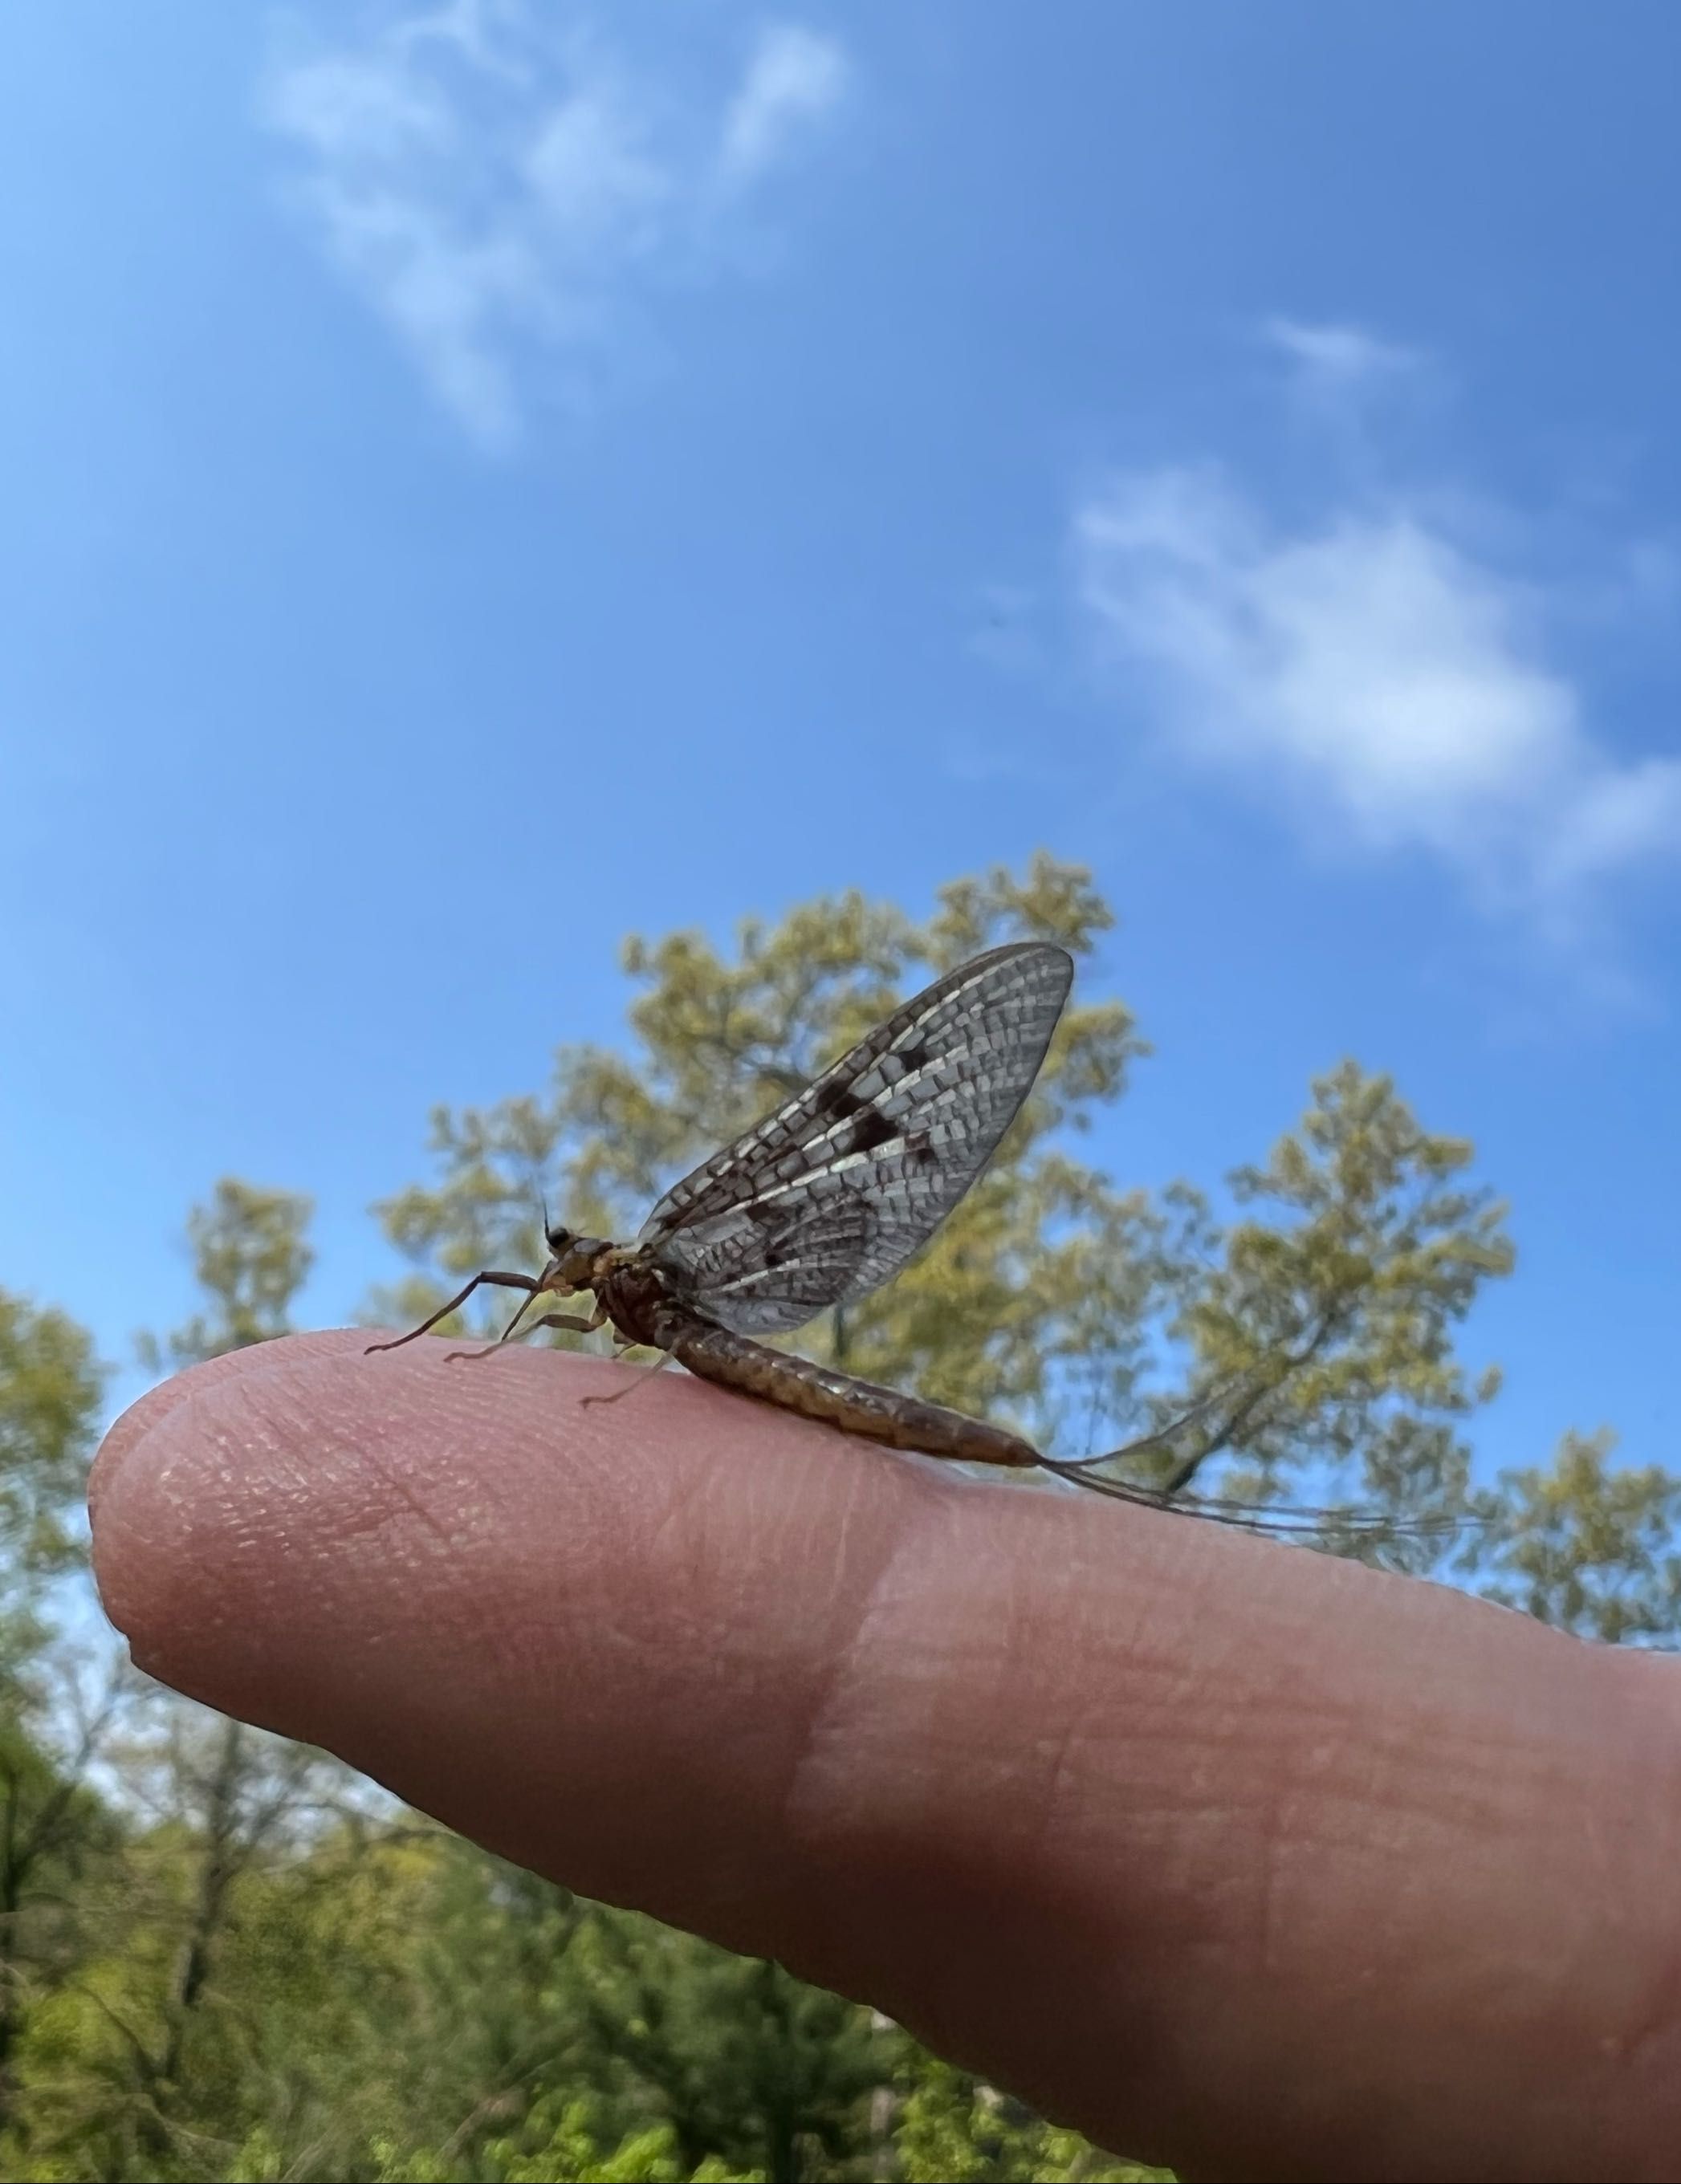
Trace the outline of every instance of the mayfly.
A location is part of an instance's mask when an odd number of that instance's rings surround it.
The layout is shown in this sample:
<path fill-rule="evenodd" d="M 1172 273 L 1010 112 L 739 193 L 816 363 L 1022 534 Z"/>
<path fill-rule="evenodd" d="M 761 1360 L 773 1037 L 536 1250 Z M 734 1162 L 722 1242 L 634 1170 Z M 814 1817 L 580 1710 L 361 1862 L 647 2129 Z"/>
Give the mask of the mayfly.
<path fill-rule="evenodd" d="M 538 1298 L 592 1295 L 590 1315 L 548 1312 L 523 1327 L 588 1332 L 610 1325 L 622 1346 L 650 1346 L 701 1378 L 896 1448 L 982 1465 L 1038 1468 L 1114 1497 L 1271 1531 L 1386 1528 L 1331 1513 L 1263 1510 L 1240 1503 L 1165 1492 L 1092 1469 L 1170 1447 L 1213 1407 L 1206 1401 L 1170 1426 L 1095 1459 L 1056 1460 L 1008 1430 L 768 1346 L 757 1338 L 793 1331 L 825 1309 L 860 1299 L 889 1279 L 925 1244 L 982 1173 L 1039 1073 L 1071 985 L 1073 960 L 1059 945 L 1027 941 L 995 947 L 937 978 L 782 1106 L 667 1190 L 628 1245 L 545 1224 L 549 1261 L 540 1275 L 484 1269 L 410 1333 L 370 1349 L 393 1349 L 428 1331 L 486 1284 L 527 1292 L 500 1341 L 515 1334 Z"/>

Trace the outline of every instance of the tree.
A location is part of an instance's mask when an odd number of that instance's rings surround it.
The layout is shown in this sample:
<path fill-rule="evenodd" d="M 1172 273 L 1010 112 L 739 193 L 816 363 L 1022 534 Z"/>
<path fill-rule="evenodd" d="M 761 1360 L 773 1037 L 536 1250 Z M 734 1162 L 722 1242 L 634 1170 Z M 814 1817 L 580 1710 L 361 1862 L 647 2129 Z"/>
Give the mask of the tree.
<path fill-rule="evenodd" d="M 208 1726 L 198 1708 L 189 1724 L 176 1706 L 163 1747 L 175 1810 L 186 1810 L 198 1847 L 198 1869 L 176 1966 L 164 2009 L 160 2040 L 135 2057 L 158 2127 L 142 2134 L 154 2154 L 161 2151 L 169 2111 L 178 2096 L 191 2026 L 205 1999 L 215 1953 L 237 1879 L 291 1818 L 318 1793 L 316 1756 L 224 1718 Z M 163 1348 L 180 1368 L 275 1338 L 289 1330 L 289 1307 L 314 1262 L 306 1232 L 313 1206 L 307 1196 L 221 1178 L 209 1206 L 191 1209 L 187 1225 L 197 1278 L 209 1306 L 165 1339 Z M 155 1358 L 159 1346 L 154 1339 L 143 1346 Z"/>
<path fill-rule="evenodd" d="M 902 2066 L 903 2102 L 896 2138 L 897 2174 L 908 2184 L 1153 2184 L 1153 2179 L 1171 2184 L 1171 2173 L 1116 2159 L 1097 2150 L 1076 2133 L 1046 2124 L 1014 2099 L 973 2076 L 915 2050 Z"/>
<path fill-rule="evenodd" d="M 609 2148 L 589 2102 L 546 2095 L 535 2104 L 519 2134 L 492 2143 L 487 2150 L 489 2171 L 502 2184 L 767 2184 L 766 2170 L 737 2170 L 711 2156 L 690 2167 L 682 2161 L 672 2127 L 661 2125 L 625 2136 Z"/>
<path fill-rule="evenodd" d="M 138 1338 L 142 1357 L 154 1370 L 160 1370 L 165 1356 L 178 1368 L 278 1337 L 290 1330 L 289 1308 L 308 1277 L 316 1256 L 306 1237 L 313 1202 L 301 1194 L 254 1186 L 227 1177 L 216 1183 L 209 1205 L 190 1209 L 186 1227 L 197 1279 L 209 1306 L 162 1340 L 146 1334 Z"/>
<path fill-rule="evenodd" d="M 84 1537 L 74 1519 L 81 1506 L 105 1377 L 89 1335 L 65 1314 L 0 1288 L 0 1681 L 14 1678 L 38 1646 L 42 1634 L 38 1612 L 42 1587 L 76 1566 L 85 1554 Z"/>
<path fill-rule="evenodd" d="M 244 1878 L 325 1804 L 340 1774 L 323 1757 L 159 1692 L 154 1695 L 152 1727 L 128 1752 L 126 1776 L 136 1802 L 159 1815 L 151 1854 L 134 1860 L 132 1874 L 150 1881 L 152 1936 L 172 1932 L 172 1946 L 149 1952 L 150 1978 L 125 1978 L 120 1997 L 92 1987 L 114 2039 L 99 2065 L 107 2081 L 124 2086 L 112 2132 L 126 2160 L 166 2172 L 179 2154 L 178 2137 L 218 2073 L 209 2057 L 221 2028 L 205 2029 L 218 1998 L 215 1970 Z M 313 1260 L 305 1234 L 311 1206 L 306 1197 L 223 1178 L 208 1206 L 192 1209 L 187 1228 L 206 1307 L 164 1339 L 142 1337 L 142 1355 L 183 1367 L 287 1332 L 290 1305 Z"/>
<path fill-rule="evenodd" d="M 88 1334 L 62 1312 L 0 1290 L 0 2125 L 12 2110 L 12 2053 L 35 1997 L 64 1975 L 78 1954 L 81 1930 L 74 1897 L 91 1864 L 112 1847 L 114 1826 L 87 1780 L 114 1710 L 118 1693 L 107 1680 L 89 1677 L 75 1658 L 50 1650 L 45 1590 L 78 1565 L 86 1548 L 75 1522 L 93 1440 L 104 1376 Z"/>
<path fill-rule="evenodd" d="M 1472 1380 L 1454 1353 L 1454 1336 L 1485 1280 L 1509 1273 L 1515 1260 L 1500 1205 L 1487 1190 L 1466 1185 L 1470 1143 L 1424 1131 L 1388 1077 L 1365 1074 L 1350 1060 L 1313 1083 L 1314 1101 L 1298 1128 L 1280 1139 L 1265 1166 L 1241 1167 L 1230 1180 L 1238 1204 L 1277 1208 L 1271 1222 L 1253 1217 L 1206 1237 L 1215 1246 L 1198 1277 L 1187 1281 L 1178 1327 L 1196 1358 L 1190 1394 L 1231 1389 L 1187 1446 L 1162 1459 L 1161 1476 L 1181 1490 L 1222 1455 L 1243 1459 L 1244 1468 L 1226 1490 L 1251 1496 L 1276 1492 L 1282 1475 L 1307 1472 L 1334 1491 L 1357 1466 L 1356 1500 L 1399 1519 L 1452 1514 L 1464 1503 L 1469 1462 L 1458 1424 L 1499 1391 L 1499 1373 L 1491 1368 Z"/>
<path fill-rule="evenodd" d="M 772 1962 L 734 1956 L 633 1914 L 599 1913 L 573 1952 L 572 1975 L 582 1981 L 600 2056 L 632 2075 L 653 2098 L 655 2114 L 670 2129 L 674 2150 L 686 2173 L 710 2159 L 784 2181 L 809 2174 L 811 2163 L 840 2159 L 863 2135 L 866 2097 L 890 2076 L 900 2042 L 879 2032 L 870 2013 L 797 1981 Z"/>
<path fill-rule="evenodd" d="M 12 2114 L 12 2054 L 35 1998 L 69 1976 L 86 1946 L 92 1874 L 109 1863 L 122 1838 L 119 1821 L 90 1784 L 96 1764 L 103 1759 L 128 1687 L 121 1674 L 84 1674 L 82 1663 L 71 1658 L 30 1709 L 13 1707 L 0 1713 L 0 2129 Z"/>
<path fill-rule="evenodd" d="M 1482 1507 L 1488 1529 L 1477 1538 L 1471 1567 L 1482 1568 L 1481 1590 L 1503 1603 L 1579 1636 L 1615 1644 L 1674 1642 L 1681 1634 L 1681 1479 L 1656 1466 L 1630 1468 L 1611 1463 L 1615 1436 L 1605 1429 L 1593 1435 L 1567 1433 L 1550 1466 L 1508 1472 Z"/>

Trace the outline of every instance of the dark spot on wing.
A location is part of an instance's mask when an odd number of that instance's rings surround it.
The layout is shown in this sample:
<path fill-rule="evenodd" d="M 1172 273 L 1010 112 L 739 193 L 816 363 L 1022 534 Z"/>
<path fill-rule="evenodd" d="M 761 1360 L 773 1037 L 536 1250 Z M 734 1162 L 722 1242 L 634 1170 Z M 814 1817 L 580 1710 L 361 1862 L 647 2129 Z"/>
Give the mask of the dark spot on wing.
<path fill-rule="evenodd" d="M 813 1102 L 813 1112 L 818 1115 L 827 1115 L 838 1119 L 853 1115 L 868 1107 L 869 1103 L 858 1096 L 846 1080 L 839 1079 L 822 1090 L 821 1096 Z"/>
<path fill-rule="evenodd" d="M 860 1097 L 848 1083 L 841 1079 L 824 1089 L 816 1112 L 840 1121 L 854 1119 L 854 1127 L 843 1145 L 837 1145 L 837 1150 L 853 1153 L 867 1152 L 897 1136 L 898 1126 L 884 1117 L 872 1101 Z"/>
<path fill-rule="evenodd" d="M 848 1150 L 853 1152 L 867 1152 L 896 1138 L 898 1134 L 897 1126 L 874 1107 L 868 1107 L 857 1117 L 852 1134 Z"/>
<path fill-rule="evenodd" d="M 799 1240 L 797 1224 L 785 1224 L 780 1232 L 767 1240 L 762 1253 L 763 1264 L 768 1268 L 778 1268 L 797 1256 Z"/>
<path fill-rule="evenodd" d="M 896 1271 L 932 1234 L 981 1171 L 1029 1090 L 1067 994 L 1072 966 L 1065 951 L 1039 944 L 1014 944 L 980 956 L 935 981 L 855 1046 L 818 1080 L 671 1187 L 645 1222 L 640 1235 L 670 1278 L 726 1325 L 746 1334 L 787 1331 L 829 1302 L 865 1294 Z"/>

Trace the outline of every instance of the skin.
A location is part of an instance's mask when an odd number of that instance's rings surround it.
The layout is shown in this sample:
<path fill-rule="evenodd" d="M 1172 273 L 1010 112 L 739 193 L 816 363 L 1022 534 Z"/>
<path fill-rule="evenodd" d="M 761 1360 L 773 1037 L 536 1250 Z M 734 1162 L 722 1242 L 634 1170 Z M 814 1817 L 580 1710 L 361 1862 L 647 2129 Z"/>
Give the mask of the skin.
<path fill-rule="evenodd" d="M 599 1407 L 633 1369 L 545 1351 L 453 1363 L 438 1338 L 374 1359 L 344 1332 L 293 1338 L 200 1366 L 148 1395 L 112 1429 L 92 1482 L 96 1568 L 106 1607 L 143 1669 L 209 1705 L 330 1749 L 466 1836 L 590 1896 L 637 1907 L 877 2005 L 934 2046 L 1110 2147 L 1198 2177 L 1681 2178 L 1681 1681 L 1670 1662 L 1590 1647 L 1461 1596 L 1192 1521 L 899 1457 L 672 1373 Z"/>

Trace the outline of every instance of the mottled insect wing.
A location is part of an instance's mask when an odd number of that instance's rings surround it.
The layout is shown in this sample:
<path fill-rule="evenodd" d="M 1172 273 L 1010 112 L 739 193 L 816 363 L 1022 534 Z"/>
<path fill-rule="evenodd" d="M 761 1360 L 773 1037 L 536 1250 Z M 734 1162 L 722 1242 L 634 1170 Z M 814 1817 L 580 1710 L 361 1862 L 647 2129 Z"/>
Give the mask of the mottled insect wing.
<path fill-rule="evenodd" d="M 865 1294 L 889 1279 L 927 1240 L 980 1174 L 1021 1105 L 1038 1072 L 1070 987 L 1073 966 L 1067 951 L 1049 944 L 1019 943 L 993 949 L 947 974 L 909 1001 L 791 1100 L 667 1190 L 651 1213 L 638 1238 L 673 1282 L 712 1318 L 742 1334 L 791 1330 L 828 1306 Z"/>

